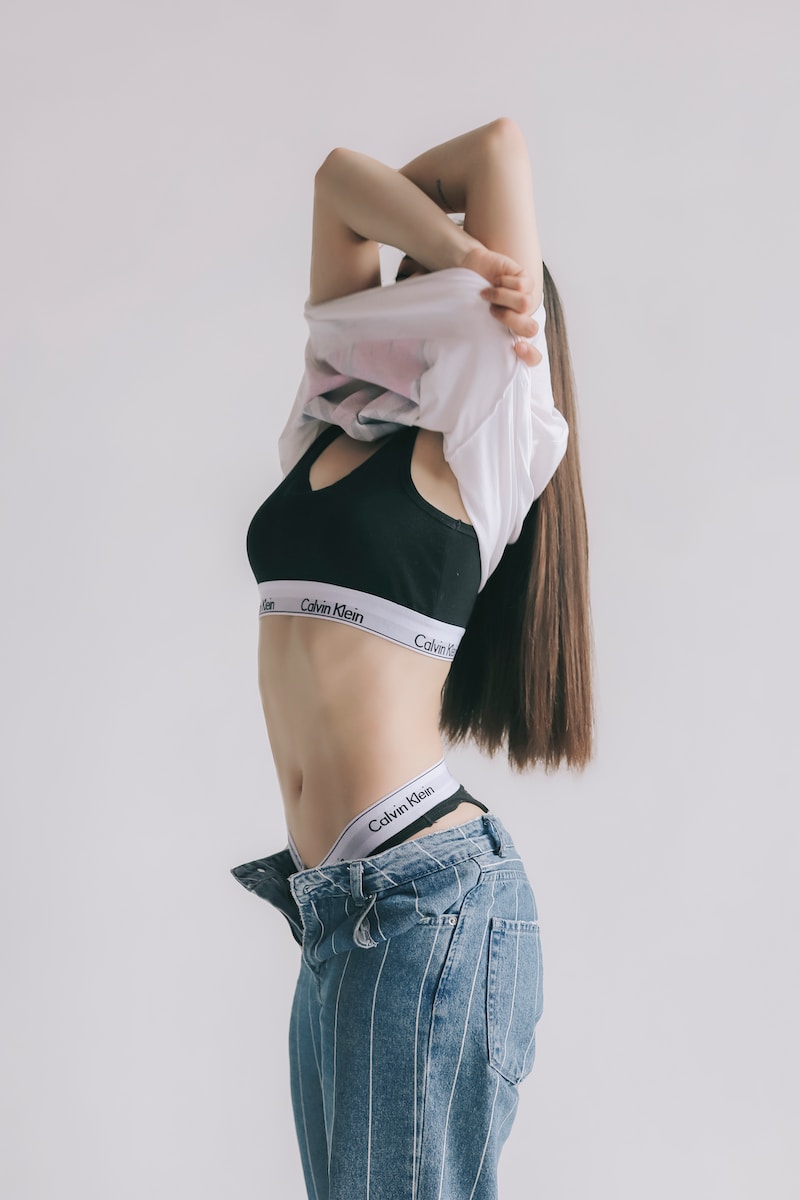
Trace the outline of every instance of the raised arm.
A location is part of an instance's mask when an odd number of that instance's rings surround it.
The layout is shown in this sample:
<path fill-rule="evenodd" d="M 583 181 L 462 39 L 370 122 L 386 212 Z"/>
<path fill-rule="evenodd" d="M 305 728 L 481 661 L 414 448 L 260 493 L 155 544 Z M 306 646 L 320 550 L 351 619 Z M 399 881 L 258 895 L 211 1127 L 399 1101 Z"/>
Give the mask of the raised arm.
<path fill-rule="evenodd" d="M 454 224 L 423 191 L 399 172 L 366 155 L 349 149 L 336 148 L 329 154 L 315 175 L 314 214 L 311 264 L 310 301 L 314 305 L 380 284 L 379 241 L 404 250 L 430 271 L 460 266 L 469 251 L 477 246 L 476 239 Z"/>
<path fill-rule="evenodd" d="M 502 119 L 428 152 L 399 172 L 357 151 L 339 148 L 330 153 L 316 174 L 310 291 L 312 305 L 380 285 L 379 241 L 399 247 L 429 271 L 465 266 L 484 276 L 491 284 L 483 294 L 493 314 L 521 340 L 533 336 L 538 326 L 529 317 L 542 300 L 542 270 L 535 230 L 529 169 L 522 136 L 512 122 Z M 443 172 L 449 188 L 464 204 L 468 229 L 456 226 L 431 196 Z M 526 341 L 516 340 L 514 350 L 530 366 L 540 361 L 540 353 Z M 514 240 L 528 254 L 529 268 L 500 246 Z M 522 187 L 522 199 L 499 203 L 507 188 Z M 497 246 L 488 247 L 473 230 L 482 230 Z M 504 226 L 516 217 L 511 234 Z M 521 235 L 529 215 L 527 238 Z"/>
<path fill-rule="evenodd" d="M 446 211 L 465 213 L 465 231 L 489 249 L 509 256 L 522 266 L 533 280 L 534 310 L 541 302 L 543 291 L 543 267 L 535 214 L 530 163 L 524 136 L 514 121 L 508 118 L 499 119 L 452 139 L 425 152 L 401 168 L 400 173 Z"/>

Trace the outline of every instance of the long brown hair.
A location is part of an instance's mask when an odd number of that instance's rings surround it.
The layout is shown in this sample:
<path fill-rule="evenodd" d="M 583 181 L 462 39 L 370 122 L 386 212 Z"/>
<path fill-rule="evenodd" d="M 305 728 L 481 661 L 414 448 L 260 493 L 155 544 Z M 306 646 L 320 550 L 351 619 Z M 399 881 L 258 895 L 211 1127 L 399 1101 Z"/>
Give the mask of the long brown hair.
<path fill-rule="evenodd" d="M 481 591 L 442 690 L 441 732 L 453 744 L 470 738 L 491 756 L 506 746 L 510 765 L 518 772 L 542 763 L 547 773 L 565 761 L 570 768 L 583 769 L 592 756 L 594 716 L 592 686 L 593 651 L 588 573 L 588 535 L 580 472 L 575 387 L 562 304 L 548 268 L 544 265 L 545 331 L 555 403 L 570 428 L 566 453 L 550 482 L 528 511 L 519 539 L 506 547 L 500 562 Z"/>

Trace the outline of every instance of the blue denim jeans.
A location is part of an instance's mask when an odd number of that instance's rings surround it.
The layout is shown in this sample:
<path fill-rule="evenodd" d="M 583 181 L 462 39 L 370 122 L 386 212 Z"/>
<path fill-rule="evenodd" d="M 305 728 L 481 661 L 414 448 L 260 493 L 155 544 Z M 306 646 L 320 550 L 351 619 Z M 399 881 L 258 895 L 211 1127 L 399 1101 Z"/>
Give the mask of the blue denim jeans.
<path fill-rule="evenodd" d="M 364 859 L 297 872 L 288 850 L 232 869 L 242 885 L 282 910 L 302 951 L 290 1025 L 290 1063 L 293 1110 L 309 1200 L 495 1200 L 498 1158 L 516 1113 L 519 1083 L 531 1072 L 535 1051 L 535 1028 L 544 1007 L 538 909 L 525 869 L 503 824 L 491 813 L 468 823 L 415 839 Z"/>

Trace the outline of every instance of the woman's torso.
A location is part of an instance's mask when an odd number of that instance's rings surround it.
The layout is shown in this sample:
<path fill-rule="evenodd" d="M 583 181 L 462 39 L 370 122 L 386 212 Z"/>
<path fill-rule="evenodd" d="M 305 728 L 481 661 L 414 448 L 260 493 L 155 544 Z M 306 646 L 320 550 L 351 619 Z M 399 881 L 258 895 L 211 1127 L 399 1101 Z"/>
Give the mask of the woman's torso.
<path fill-rule="evenodd" d="M 288 829 L 306 866 L 319 863 L 351 818 L 440 760 L 444 753 L 439 727 L 441 691 L 450 663 L 342 622 L 269 612 L 259 620 L 258 676 L 264 714 L 284 804 Z M 431 570 L 424 553 L 448 553 L 453 544 L 459 564 L 479 570 L 476 539 L 463 506 L 455 477 L 444 459 L 441 435 L 424 430 L 405 430 L 373 443 L 358 442 L 342 433 L 323 434 L 263 506 L 268 548 L 263 563 L 269 563 L 270 526 L 281 513 L 279 498 L 288 490 L 292 513 L 299 509 L 315 536 L 333 512 L 330 536 L 357 556 L 362 537 L 371 560 L 386 568 L 408 568 L 409 545 L 403 543 L 402 530 L 388 528 L 382 545 L 368 525 L 370 510 L 410 501 L 414 531 L 405 533 L 406 541 L 421 542 L 420 580 Z M 464 611 L 464 592 L 477 589 L 471 568 L 454 584 L 443 578 L 452 591 L 450 603 L 444 595 L 445 615 Z M 268 568 L 258 562 L 259 509 L 248 533 L 248 550 L 257 579 Z M 443 828 L 474 817 L 475 807 L 465 804 L 442 818 L 434 828 Z M 393 439 L 403 439 L 385 452 L 382 448 Z"/>

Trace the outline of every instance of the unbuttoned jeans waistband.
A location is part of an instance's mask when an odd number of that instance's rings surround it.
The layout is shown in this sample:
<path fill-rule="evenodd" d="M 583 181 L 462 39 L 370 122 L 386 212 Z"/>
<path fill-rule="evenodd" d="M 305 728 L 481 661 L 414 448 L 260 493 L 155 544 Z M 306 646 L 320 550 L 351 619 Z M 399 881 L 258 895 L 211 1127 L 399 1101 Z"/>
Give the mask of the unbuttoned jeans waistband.
<path fill-rule="evenodd" d="M 247 889 L 280 909 L 289 921 L 295 940 L 302 944 L 303 930 L 300 909 L 309 901 L 315 901 L 326 896 L 350 895 L 357 904 L 366 904 L 369 898 L 469 859 L 492 853 L 511 860 L 519 858 L 509 833 L 494 814 L 486 814 L 472 821 L 405 842 L 374 856 L 298 872 L 288 849 L 232 868 L 231 873 Z"/>

